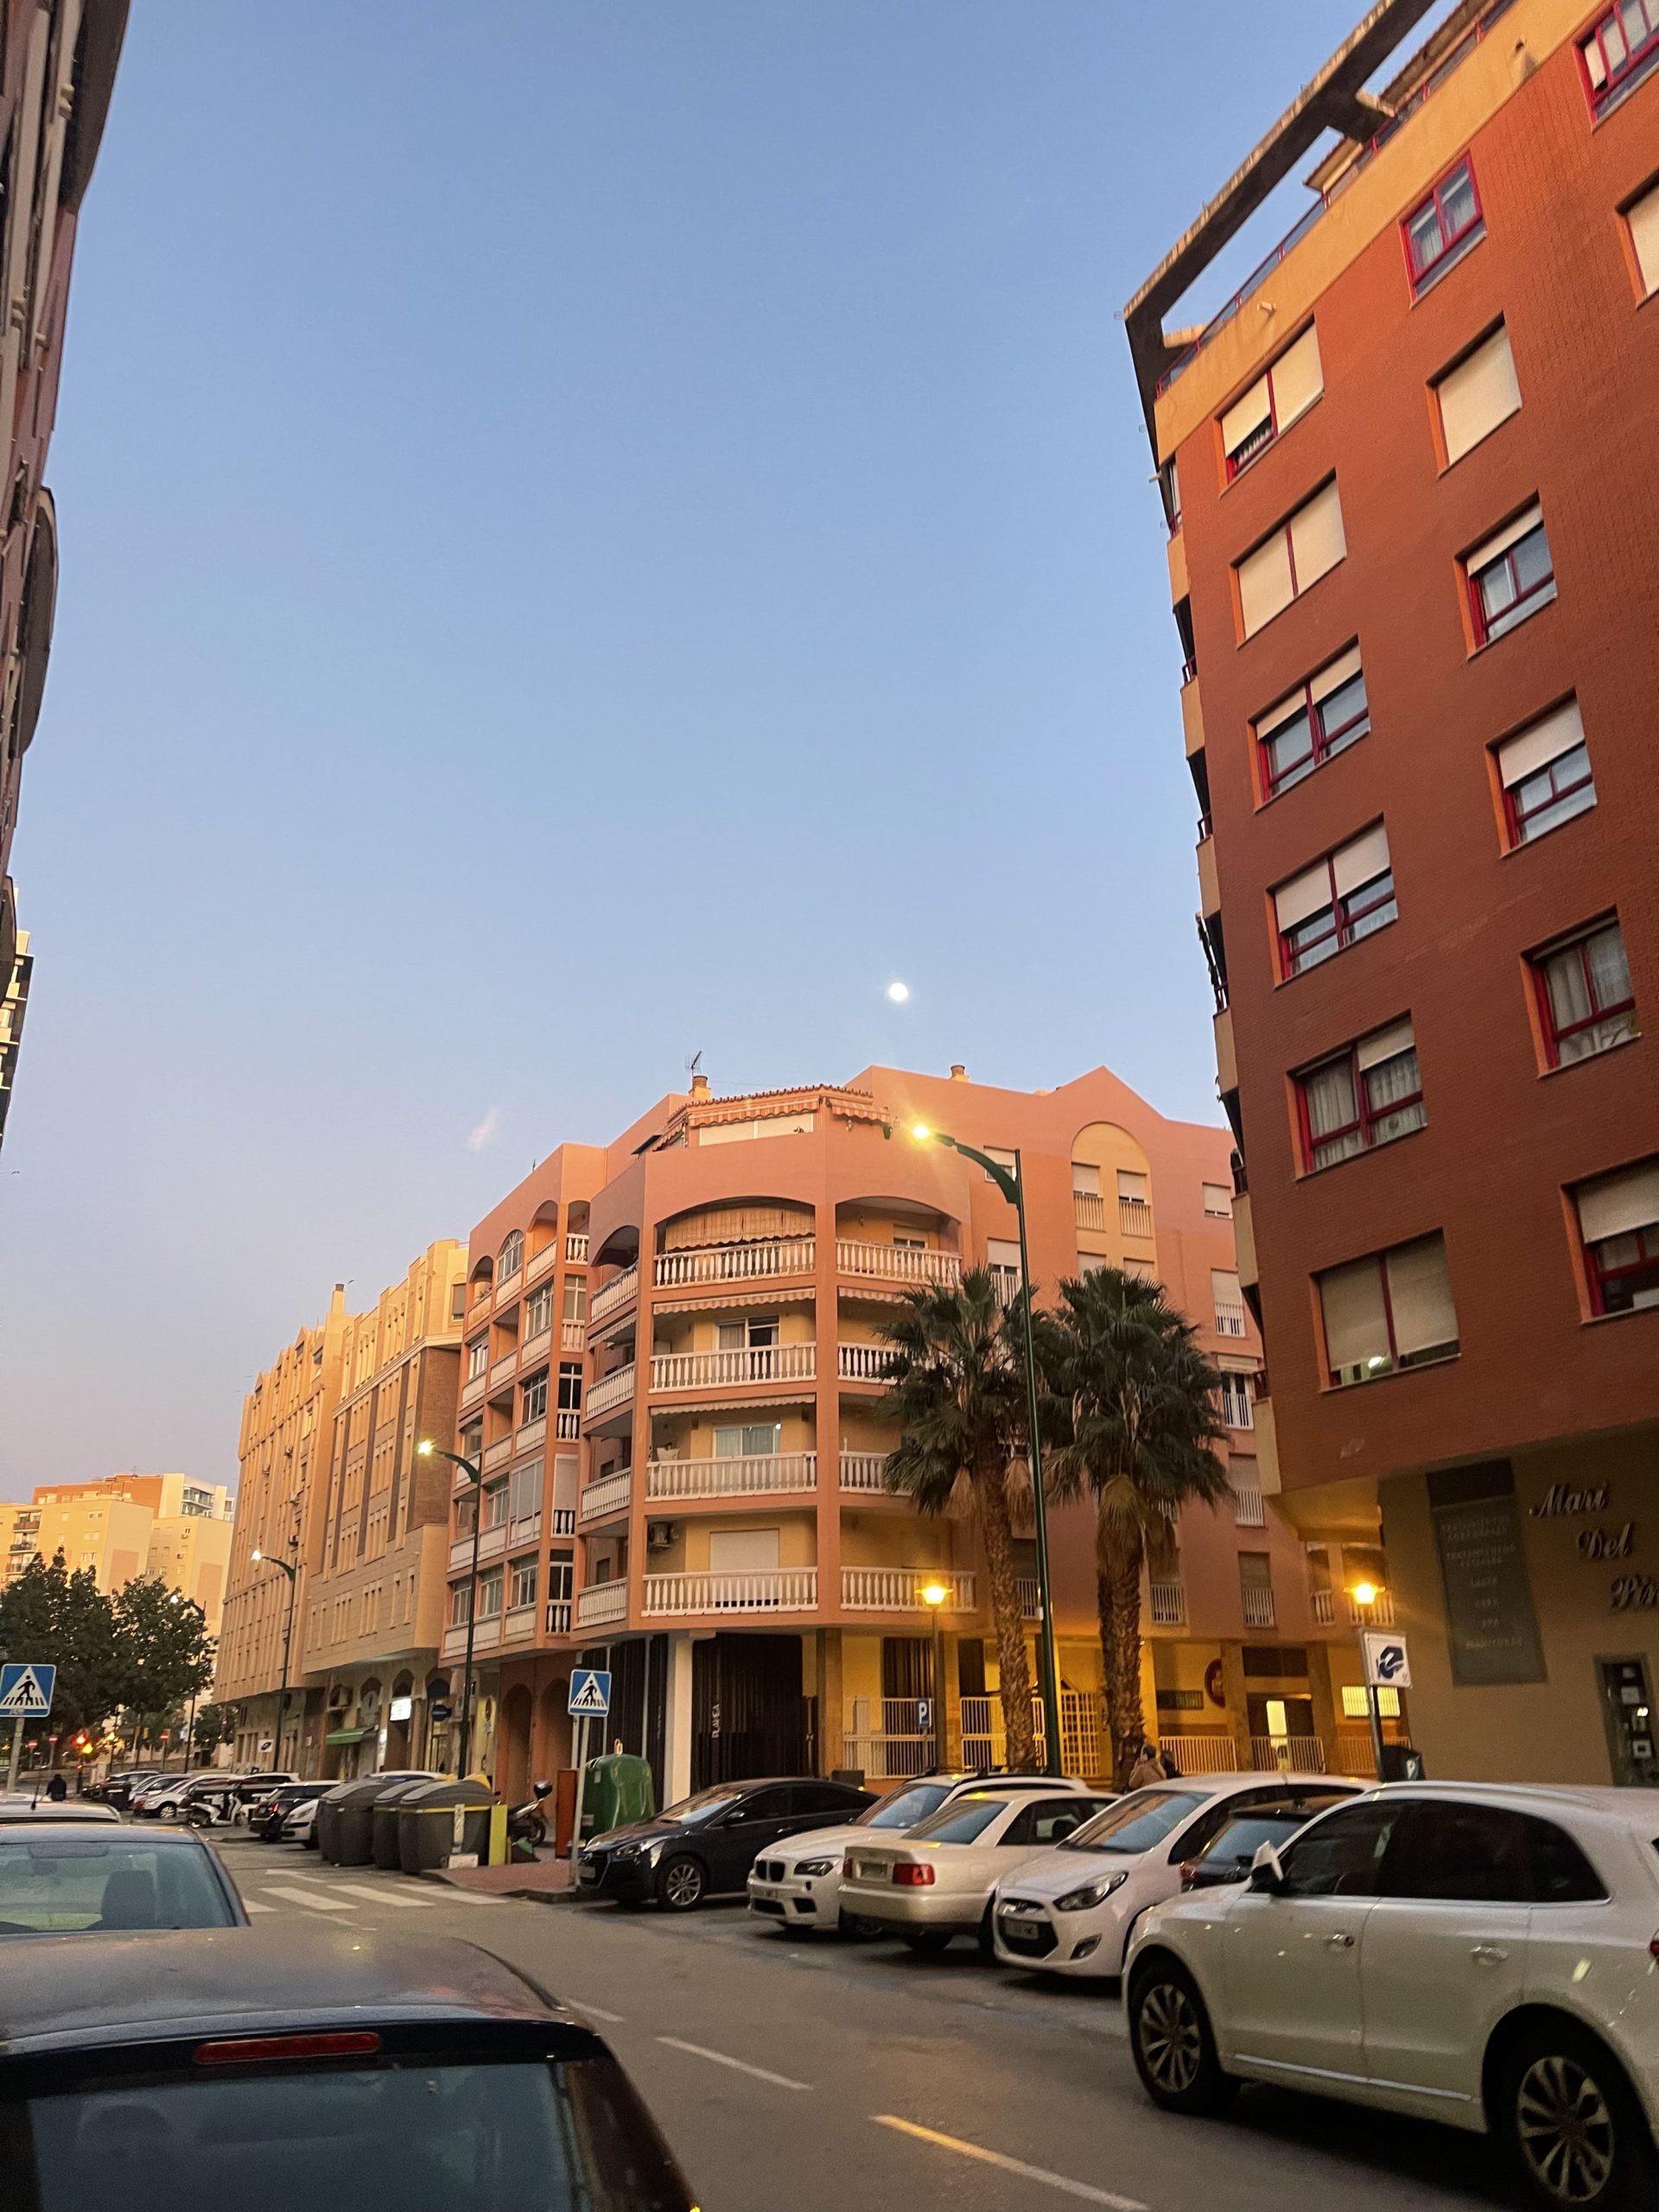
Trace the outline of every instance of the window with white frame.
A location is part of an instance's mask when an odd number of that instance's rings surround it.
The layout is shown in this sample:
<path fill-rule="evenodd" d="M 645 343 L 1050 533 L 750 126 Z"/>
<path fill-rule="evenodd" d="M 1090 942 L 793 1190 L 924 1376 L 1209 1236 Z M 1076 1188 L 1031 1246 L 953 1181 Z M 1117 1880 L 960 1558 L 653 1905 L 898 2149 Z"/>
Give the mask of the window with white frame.
<path fill-rule="evenodd" d="M 1599 18 L 1588 35 L 1580 41 L 1579 53 L 1586 88 L 1593 114 L 1599 117 L 1616 105 L 1659 64 L 1659 0 L 1618 0 L 1617 4 Z"/>
<path fill-rule="evenodd" d="M 1219 418 L 1227 480 L 1231 480 L 1290 427 L 1323 393 L 1322 371 L 1315 329 L 1311 324 Z"/>
<path fill-rule="evenodd" d="M 1234 1270 L 1212 1269 L 1211 1274 L 1215 1325 L 1217 1333 L 1243 1337 L 1245 1333 L 1245 1312 L 1239 1274 Z"/>
<path fill-rule="evenodd" d="M 1379 822 L 1274 891 L 1281 977 L 1287 979 L 1300 975 L 1396 918 L 1398 911 L 1385 826 Z"/>
<path fill-rule="evenodd" d="M 1659 1306 L 1659 1156 L 1580 1185 L 1573 1193 L 1576 1206 L 1592 1310 L 1597 1315 L 1608 1315 Z"/>
<path fill-rule="evenodd" d="M 568 1602 L 572 1596 L 573 1586 L 573 1562 L 569 1556 L 555 1554 L 548 1561 L 548 1593 L 550 1600 Z"/>
<path fill-rule="evenodd" d="M 1659 183 L 1655 183 L 1624 210 L 1644 297 L 1659 292 Z"/>
<path fill-rule="evenodd" d="M 1218 1395 L 1220 1415 L 1227 1427 L 1236 1429 L 1249 1429 L 1254 1427 L 1254 1399 L 1249 1376 L 1224 1370 Z"/>
<path fill-rule="evenodd" d="M 1506 837 L 1511 849 L 1530 842 L 1596 805 L 1597 795 L 1577 700 L 1569 700 L 1532 725 L 1496 746 L 1495 754 L 1502 791 Z"/>
<path fill-rule="evenodd" d="M 487 1334 L 480 1334 L 469 1341 L 467 1347 L 467 1380 L 473 1380 L 481 1376 L 486 1371 L 489 1363 Z"/>
<path fill-rule="evenodd" d="M 1242 634 L 1248 639 L 1344 558 L 1345 540 L 1337 485 L 1333 477 L 1236 566 Z"/>
<path fill-rule="evenodd" d="M 1101 1171 L 1098 1165 L 1074 1160 L 1071 1163 L 1071 1184 L 1074 1195 L 1098 1197 L 1101 1193 Z"/>
<path fill-rule="evenodd" d="M 1006 1301 L 1017 1294 L 1022 1279 L 1020 1247 L 1017 1241 L 990 1239 L 987 1243 L 987 1262 L 999 1296 Z"/>
<path fill-rule="evenodd" d="M 580 1411 L 582 1402 L 582 1370 L 579 1363 L 561 1363 L 558 1371 L 557 1391 L 557 1405 L 560 1411 Z"/>
<path fill-rule="evenodd" d="M 508 1602 L 510 1609 L 516 1610 L 532 1606 L 537 1603 L 538 1585 L 538 1562 L 535 1556 L 512 1563 Z"/>
<path fill-rule="evenodd" d="M 1421 295 L 1484 235 L 1484 225 L 1471 163 L 1466 156 L 1442 177 L 1426 199 L 1402 220 L 1402 231 L 1414 296 Z"/>
<path fill-rule="evenodd" d="M 483 1491 L 483 1528 L 489 1529 L 500 1526 L 507 1519 L 508 1503 L 508 1484 L 503 1481 L 487 1486 Z"/>
<path fill-rule="evenodd" d="M 1259 715 L 1253 724 L 1264 801 L 1278 797 L 1370 730 L 1370 716 L 1359 650 L 1355 645 Z"/>
<path fill-rule="evenodd" d="M 545 1332 L 551 1325 L 553 1290 L 551 1283 L 543 1283 L 529 1294 L 524 1302 L 524 1338 L 527 1341 Z"/>
<path fill-rule="evenodd" d="M 714 1433 L 714 1453 L 716 1458 L 746 1458 L 777 1456 L 781 1447 L 781 1424 L 775 1421 L 715 1427 Z"/>
<path fill-rule="evenodd" d="M 1294 1076 L 1304 1167 L 1313 1173 L 1391 1141 L 1424 1126 L 1427 1119 L 1412 1022 L 1408 1015 L 1354 1042 Z"/>
<path fill-rule="evenodd" d="M 1321 1309 L 1327 1380 L 1333 1388 L 1361 1384 L 1395 1371 L 1454 1357 L 1461 1348 L 1442 1236 L 1438 1232 L 1323 1272 L 1314 1277 Z"/>
<path fill-rule="evenodd" d="M 1522 513 L 1468 554 L 1463 564 L 1468 587 L 1471 623 L 1478 647 L 1496 640 L 1553 601 L 1557 593 L 1552 556 L 1539 502 L 1535 501 Z"/>
<path fill-rule="evenodd" d="M 513 1522 L 519 1522 L 537 1514 L 541 1507 L 543 1470 L 537 1462 L 513 1470 L 510 1478 L 510 1517 Z"/>
<path fill-rule="evenodd" d="M 483 1427 L 481 1422 L 473 1422 L 461 1430 L 460 1437 L 460 1453 L 465 1458 L 475 1459 L 483 1448 Z"/>
<path fill-rule="evenodd" d="M 448 1621 L 450 1627 L 459 1627 L 466 1625 L 471 1617 L 471 1586 L 469 1582 L 462 1581 L 449 1586 Z"/>
<path fill-rule="evenodd" d="M 1144 1172 L 1120 1169 L 1116 1172 L 1116 1192 L 1121 1207 L 1150 1210 L 1150 1192 L 1149 1175 Z"/>
<path fill-rule="evenodd" d="M 544 1416 L 547 1411 L 549 1378 L 548 1370 L 544 1368 L 521 1385 L 520 1426 Z"/>
<path fill-rule="evenodd" d="M 518 1273 L 523 1264 L 525 1240 L 522 1231 L 515 1230 L 505 1239 L 499 1255 L 495 1277 L 499 1283 Z"/>
<path fill-rule="evenodd" d="M 1569 1065 L 1605 1051 L 1640 1034 L 1628 961 L 1618 917 L 1608 915 L 1529 956 L 1549 1065 Z"/>
<path fill-rule="evenodd" d="M 1206 1182 L 1201 1185 L 1203 1210 L 1207 1217 L 1230 1218 L 1233 1212 L 1233 1194 L 1230 1185 Z"/>
<path fill-rule="evenodd" d="M 981 1147 L 987 1158 L 994 1161 L 1018 1181 L 1018 1165 L 1015 1150 L 990 1145 Z M 988 1180 L 995 1180 L 988 1176 Z"/>
<path fill-rule="evenodd" d="M 568 1321 L 582 1322 L 586 1319 L 588 1309 L 588 1286 L 586 1276 L 567 1276 L 563 1286 L 562 1319 Z"/>
<path fill-rule="evenodd" d="M 1522 404 L 1507 327 L 1503 323 L 1440 377 L 1434 386 L 1447 465 L 1453 464 L 1517 411 Z"/>
<path fill-rule="evenodd" d="M 498 1618 L 502 1611 L 505 1579 L 502 1567 L 497 1567 L 482 1573 L 478 1579 L 478 1616 L 480 1620 Z"/>

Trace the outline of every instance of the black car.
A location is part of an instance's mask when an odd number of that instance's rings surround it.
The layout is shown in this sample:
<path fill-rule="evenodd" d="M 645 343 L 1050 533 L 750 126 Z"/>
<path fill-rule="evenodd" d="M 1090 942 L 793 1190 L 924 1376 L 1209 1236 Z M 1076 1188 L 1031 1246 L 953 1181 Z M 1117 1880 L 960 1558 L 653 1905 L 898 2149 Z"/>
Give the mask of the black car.
<path fill-rule="evenodd" d="M 251 1834 L 265 1841 L 277 1840 L 287 1816 L 298 1804 L 323 1796 L 339 1785 L 331 1780 L 283 1783 L 250 1804 L 245 1822 Z"/>
<path fill-rule="evenodd" d="M 1255 1853 L 1263 1841 L 1280 1847 L 1318 1814 L 1356 1793 L 1354 1786 L 1307 1787 L 1287 1791 L 1282 1796 L 1255 1803 L 1230 1815 L 1197 1856 L 1183 1862 L 1180 1870 L 1183 1891 L 1240 1883 L 1249 1879 Z"/>
<path fill-rule="evenodd" d="M 774 1842 L 813 1828 L 846 1824 L 878 1801 L 874 1794 L 847 1784 L 810 1778 L 767 1778 L 715 1785 L 647 1819 L 601 1834 L 580 1850 L 577 1880 L 582 1894 L 638 1902 L 656 1900 L 672 1910 L 691 1910 L 711 1896 L 743 1892 L 756 1853 Z"/>
<path fill-rule="evenodd" d="M 17 1957 L 35 1950 L 34 1944 L 18 1944 L 16 1955 L 9 1939 L 185 1929 L 245 1929 L 248 1917 L 232 1883 L 215 1854 L 194 1834 L 175 1829 L 142 1829 L 92 1821 L 43 1821 L 39 1818 L 0 1830 L 0 1943 L 6 1950 L 2 1988 L 10 1988 Z M 48 1945 L 55 1957 L 84 1948 L 78 1943 Z"/>
<path fill-rule="evenodd" d="M 598 2212 L 690 2212 L 694 2200 L 639 2098 L 604 2043 L 518 1973 L 466 1942 L 382 1939 L 366 1932 L 260 1928 L 237 1935 L 179 1934 L 157 1943 L 112 1937 L 94 1945 L 23 1946 L 0 1982 L 0 2133 L 7 2175 L 35 2212 L 175 2212 L 181 2205 L 283 2212 L 315 2202 L 319 2184 L 360 2212 L 525 2211 L 528 2207 L 580 2204 Z"/>

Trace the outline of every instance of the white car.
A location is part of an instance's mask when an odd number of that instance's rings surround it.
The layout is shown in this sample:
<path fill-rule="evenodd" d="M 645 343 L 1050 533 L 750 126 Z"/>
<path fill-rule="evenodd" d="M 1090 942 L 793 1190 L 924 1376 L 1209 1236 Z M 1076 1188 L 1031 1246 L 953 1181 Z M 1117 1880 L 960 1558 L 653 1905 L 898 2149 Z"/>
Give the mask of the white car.
<path fill-rule="evenodd" d="M 868 1840 L 872 1831 L 899 1834 L 913 1828 L 964 1793 L 994 1787 L 1027 1793 L 1038 1789 L 1051 1795 L 1087 1793 L 1089 1785 L 1080 1781 L 1036 1775 L 988 1777 L 982 1774 L 930 1775 L 897 1788 L 850 1826 L 807 1832 L 767 1847 L 757 1859 L 747 1880 L 748 1910 L 757 1917 L 794 1932 L 838 1931 L 842 1919 L 840 1901 L 844 1857 L 849 1849 Z"/>
<path fill-rule="evenodd" d="M 278 1831 L 277 1840 L 301 1843 L 308 1848 L 317 1848 L 315 1821 L 321 1798 L 318 1796 L 303 1799 L 293 1806 L 286 1815 Z"/>
<path fill-rule="evenodd" d="M 1180 1892 L 1182 1863 L 1196 1858 L 1230 1817 L 1256 1804 L 1282 1803 L 1289 1794 L 1306 1792 L 1309 1815 L 1363 1787 L 1360 1783 L 1319 1776 L 1236 1772 L 1191 1777 L 1144 1788 L 1122 1798 L 1059 1846 L 1003 1874 L 998 1885 L 992 1916 L 995 1957 L 1002 1963 L 1042 1973 L 1089 1979 L 1118 1978 L 1135 1923 L 1150 1906 Z"/>
<path fill-rule="evenodd" d="M 1112 1800 L 1103 1794 L 1055 1789 L 1052 1791 L 998 1784 L 966 1792 L 897 1841 L 881 1845 L 861 1838 L 846 1852 L 840 1901 L 842 1912 L 871 1921 L 919 1953 L 941 1952 L 956 1935 L 976 1936 L 988 1953 L 991 1895 L 1000 1874 L 1048 1851 L 1057 1840 L 1080 1827 Z"/>
<path fill-rule="evenodd" d="M 1137 1934 L 1128 1967 L 1128 2018 L 1135 2065 L 1154 2101 L 1180 2113 L 1217 2110 L 1241 2080 L 1265 2081 L 1496 2135 L 1534 2200 L 1566 2212 L 1624 2212 L 1659 2200 L 1659 1791 L 1411 1783 L 1370 1792 L 1319 1817 L 1281 1850 L 1262 1847 L 1247 1885 L 1195 1891 L 1149 1913 Z"/>

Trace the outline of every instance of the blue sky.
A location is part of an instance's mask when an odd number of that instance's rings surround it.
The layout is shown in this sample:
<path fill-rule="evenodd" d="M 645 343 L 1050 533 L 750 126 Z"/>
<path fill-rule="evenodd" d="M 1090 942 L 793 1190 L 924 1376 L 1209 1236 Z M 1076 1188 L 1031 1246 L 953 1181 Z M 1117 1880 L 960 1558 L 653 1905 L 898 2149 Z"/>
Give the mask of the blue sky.
<path fill-rule="evenodd" d="M 13 858 L 36 977 L 0 1179 L 0 1495 L 134 1465 L 232 1479 L 242 1392 L 340 1279 L 365 1303 L 429 1240 L 468 1225 L 558 1141 L 603 1141 L 702 1058 L 718 1090 L 842 1077 L 874 1058 L 1038 1087 L 1104 1060 L 1166 1113 L 1217 1118 L 1160 523 L 1118 310 L 1166 246 L 1352 24 L 1358 0 L 1187 1 L 1174 73 L 1167 12 L 1097 0 L 289 0 L 287 6 L 137 7 L 79 247 L 53 465 L 65 564 L 53 666 Z"/>

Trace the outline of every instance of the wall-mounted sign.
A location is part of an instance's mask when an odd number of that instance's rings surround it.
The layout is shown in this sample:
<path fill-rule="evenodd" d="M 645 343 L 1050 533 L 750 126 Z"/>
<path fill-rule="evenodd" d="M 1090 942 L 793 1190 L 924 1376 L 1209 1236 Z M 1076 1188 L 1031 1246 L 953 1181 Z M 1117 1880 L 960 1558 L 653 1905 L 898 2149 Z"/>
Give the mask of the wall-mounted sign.
<path fill-rule="evenodd" d="M 391 1723 L 406 1722 L 411 1719 L 413 1713 L 413 1700 L 411 1695 L 393 1696 L 390 1702 L 388 1716 Z"/>
<path fill-rule="evenodd" d="M 1535 1682 L 1546 1679 L 1510 1462 L 1497 1461 L 1429 1475 L 1429 1499 L 1442 1573 L 1452 1675 L 1459 1687 Z"/>
<path fill-rule="evenodd" d="M 1576 1489 L 1562 1484 L 1552 1484 L 1541 1501 L 1529 1509 L 1529 1517 L 1540 1519 L 1559 1518 L 1606 1510 L 1610 1491 L 1605 1485 Z"/>
<path fill-rule="evenodd" d="M 1615 1611 L 1632 1610 L 1652 1610 L 1659 1608 L 1659 1580 L 1647 1574 L 1631 1574 L 1615 1579 L 1611 1590 L 1611 1609 Z"/>

